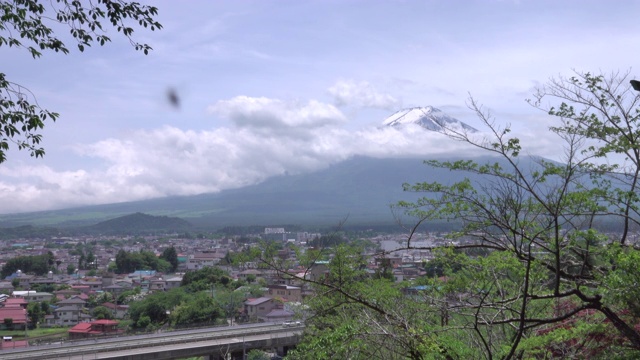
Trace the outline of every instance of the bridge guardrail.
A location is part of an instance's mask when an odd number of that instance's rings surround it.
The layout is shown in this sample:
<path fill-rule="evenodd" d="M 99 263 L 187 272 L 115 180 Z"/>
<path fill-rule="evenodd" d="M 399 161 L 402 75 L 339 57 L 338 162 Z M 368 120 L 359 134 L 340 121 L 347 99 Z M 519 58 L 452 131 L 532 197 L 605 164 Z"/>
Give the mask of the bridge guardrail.
<path fill-rule="evenodd" d="M 281 323 L 270 323 L 263 326 L 233 327 L 218 328 L 198 331 L 195 334 L 187 331 L 169 332 L 142 337 L 136 336 L 128 341 L 120 337 L 116 342 L 112 340 L 101 342 L 96 338 L 93 343 L 84 341 L 76 344 L 63 344 L 59 346 L 40 346 L 36 348 L 14 349 L 0 352 L 0 360 L 9 359 L 49 359 L 60 355 L 75 356 L 85 355 L 108 351 L 122 351 L 149 347 L 180 344 L 213 340 L 225 339 L 248 335 L 253 336 L 268 334 L 289 332 L 304 328 L 304 324 L 293 326 L 283 327 Z M 47 354 L 37 354 L 45 351 Z"/>

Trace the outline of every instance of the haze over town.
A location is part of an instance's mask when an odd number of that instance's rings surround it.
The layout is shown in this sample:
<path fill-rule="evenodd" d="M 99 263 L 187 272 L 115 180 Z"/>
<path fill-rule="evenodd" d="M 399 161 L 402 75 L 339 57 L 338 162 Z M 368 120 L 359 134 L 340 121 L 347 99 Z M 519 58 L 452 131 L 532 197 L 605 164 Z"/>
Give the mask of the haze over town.
<path fill-rule="evenodd" d="M 0 168 L 0 213 L 9 213 L 212 192 L 253 184 L 274 175 L 303 173 L 320 169 L 355 155 L 379 157 L 424 156 L 436 153 L 465 151 L 437 134 L 408 132 L 378 127 L 387 116 L 402 108 L 432 105 L 471 125 L 480 125 L 465 104 L 469 94 L 492 110 L 498 122 L 511 123 L 515 132 L 535 154 L 552 157 L 559 152 L 546 130 L 550 119 L 524 102 L 535 86 L 554 76 L 571 76 L 573 69 L 584 71 L 606 69 L 626 70 L 635 57 L 633 44 L 639 43 L 637 25 L 628 15 L 637 13 L 640 3 L 616 1 L 316 1 L 294 2 L 253 1 L 231 2 L 191 1 L 187 2 L 155 1 L 164 30 L 153 32 L 136 30 L 135 37 L 155 48 L 147 57 L 132 51 L 127 41 L 112 35 L 113 43 L 104 48 L 90 48 L 83 54 L 49 54 L 37 61 L 24 51 L 3 51 L 3 70 L 10 79 L 34 91 L 41 106 L 62 114 L 58 122 L 45 125 L 43 145 L 47 153 L 43 159 L 33 159 L 23 152 L 11 152 Z M 168 91 L 176 94 L 179 102 L 173 105 L 167 98 Z"/>

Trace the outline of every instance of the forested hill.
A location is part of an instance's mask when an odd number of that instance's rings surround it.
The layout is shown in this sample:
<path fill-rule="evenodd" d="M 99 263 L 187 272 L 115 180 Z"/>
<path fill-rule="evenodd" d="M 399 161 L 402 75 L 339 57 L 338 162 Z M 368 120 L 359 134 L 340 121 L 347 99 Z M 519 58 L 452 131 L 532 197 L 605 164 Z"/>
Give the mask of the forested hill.
<path fill-rule="evenodd" d="M 106 234 L 135 234 L 143 232 L 151 232 L 158 231 L 162 232 L 177 231 L 183 231 L 191 228 L 192 224 L 185 220 L 176 217 L 160 216 L 153 216 L 138 212 L 133 214 L 122 216 L 95 224 L 85 228 L 90 232 Z"/>
<path fill-rule="evenodd" d="M 41 227 L 29 225 L 24 226 L 10 227 L 0 227 L 0 240 L 11 240 L 27 238 L 49 238 L 57 236 L 69 236 L 69 231 L 60 229 L 53 227 Z"/>

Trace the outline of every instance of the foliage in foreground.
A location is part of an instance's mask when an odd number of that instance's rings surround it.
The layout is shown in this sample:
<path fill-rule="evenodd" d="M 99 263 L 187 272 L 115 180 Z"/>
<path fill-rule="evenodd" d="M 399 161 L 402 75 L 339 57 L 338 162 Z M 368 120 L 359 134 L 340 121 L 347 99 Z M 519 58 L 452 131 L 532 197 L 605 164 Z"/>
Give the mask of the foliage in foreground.
<path fill-rule="evenodd" d="M 431 250 L 437 257 L 428 277 L 414 284 L 399 285 L 367 273 L 361 250 L 342 248 L 307 253 L 307 266 L 309 270 L 320 260 L 330 259 L 327 279 L 307 280 L 316 287 L 317 295 L 309 304 L 313 314 L 306 322 L 306 336 L 291 359 L 487 359 L 574 358 L 631 359 L 640 357 L 640 271 L 637 266 L 640 255 L 632 235 L 639 230 L 638 185 L 640 170 L 640 98 L 628 87 L 628 74 L 595 75 L 577 72 L 573 77 L 552 79 L 535 93 L 531 104 L 559 120 L 549 131 L 564 145 L 564 159 L 559 163 L 536 157 L 534 166 L 525 167 L 520 155 L 525 151 L 517 138 L 511 137 L 509 127 L 497 127 L 492 117 L 472 99 L 470 105 L 489 130 L 480 136 L 452 129 L 445 129 L 445 135 L 496 156 L 496 163 L 481 164 L 466 160 L 446 162 L 426 161 L 431 166 L 482 176 L 482 181 L 465 180 L 452 184 L 429 183 L 405 184 L 405 190 L 426 194 L 416 203 L 401 202 L 397 207 L 418 218 L 404 249 Z M 464 225 L 451 236 L 448 247 L 418 248 L 411 241 L 420 224 L 432 220 L 447 221 L 455 219 Z M 620 225 L 617 232 L 604 234 L 598 231 L 598 222 L 612 219 Z M 265 251 L 264 259 L 277 269 L 286 270 Z"/>
<path fill-rule="evenodd" d="M 151 49 L 149 45 L 133 41 L 134 27 L 147 28 L 151 30 L 161 29 L 162 25 L 155 20 L 158 11 L 156 7 L 120 0 L 100 0 L 86 3 L 79 1 L 61 0 L 51 1 L 25 0 L 0 1 L 0 47 L 24 49 L 35 59 L 40 58 L 47 51 L 69 54 L 68 42 L 74 44 L 81 53 L 85 48 L 95 44 L 104 45 L 112 40 L 107 35 L 110 28 L 124 35 L 135 49 L 147 54 Z M 31 156 L 40 157 L 44 155 L 44 149 L 39 147 L 42 137 L 40 132 L 47 120 L 55 121 L 59 114 L 40 107 L 34 95 L 26 88 L 6 78 L 5 74 L 0 71 L 0 163 L 4 162 L 11 143 L 15 145 L 17 149 L 30 151 Z M 55 30 L 67 28 L 71 36 L 66 38 Z M 60 33 L 66 34 L 67 30 Z"/>

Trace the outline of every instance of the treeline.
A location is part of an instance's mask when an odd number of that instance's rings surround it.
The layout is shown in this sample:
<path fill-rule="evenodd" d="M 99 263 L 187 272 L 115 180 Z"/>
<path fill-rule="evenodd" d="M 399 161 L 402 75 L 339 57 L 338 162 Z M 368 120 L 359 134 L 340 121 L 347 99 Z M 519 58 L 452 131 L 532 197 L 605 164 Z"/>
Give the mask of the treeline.
<path fill-rule="evenodd" d="M 240 316 L 239 310 L 247 297 L 258 297 L 262 295 L 261 285 L 255 284 L 249 284 L 243 281 L 233 281 L 228 273 L 217 267 L 206 267 L 198 270 L 186 273 L 180 287 L 166 292 L 157 292 L 149 295 L 142 300 L 129 303 L 129 313 L 132 328 L 137 329 L 153 330 L 163 325 L 168 325 L 176 327 L 198 324 L 228 324 L 228 320 L 232 322 Z M 244 291 L 239 291 L 241 286 Z"/>
<path fill-rule="evenodd" d="M 31 256 L 20 256 L 8 260 L 0 272 L 0 275 L 3 279 L 19 270 L 24 273 L 28 273 L 38 275 L 42 275 L 46 274 L 50 271 L 56 271 L 55 265 L 56 263 L 55 258 L 52 252 L 45 253 L 47 254 Z"/>
<path fill-rule="evenodd" d="M 49 239 L 56 236 L 69 236 L 71 232 L 50 227 L 38 227 L 30 225 L 24 225 L 26 226 L 10 227 L 0 227 L 0 240 L 25 239 L 35 239 L 33 238 Z"/>
<path fill-rule="evenodd" d="M 192 224 L 182 219 L 176 217 L 160 216 L 156 216 L 140 213 L 135 213 L 104 221 L 83 229 L 88 232 L 96 232 L 106 234 L 125 234 L 129 235 L 134 234 L 181 232 L 192 228 Z"/>
<path fill-rule="evenodd" d="M 137 270 L 154 270 L 160 272 L 174 272 L 178 265 L 177 253 L 174 247 L 171 247 L 164 250 L 158 258 L 153 252 L 142 250 L 138 252 L 128 252 L 122 249 L 118 252 L 116 256 L 114 272 L 119 274 L 135 272 Z"/>

